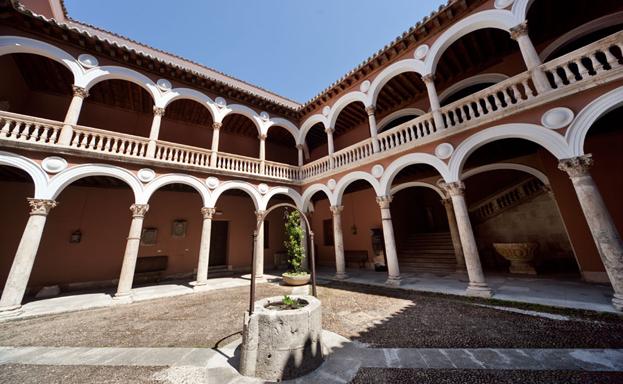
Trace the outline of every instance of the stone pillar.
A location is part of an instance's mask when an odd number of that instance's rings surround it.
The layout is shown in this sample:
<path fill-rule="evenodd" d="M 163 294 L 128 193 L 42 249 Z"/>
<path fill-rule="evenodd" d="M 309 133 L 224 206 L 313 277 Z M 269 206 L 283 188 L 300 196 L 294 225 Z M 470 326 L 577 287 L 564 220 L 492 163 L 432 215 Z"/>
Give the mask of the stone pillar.
<path fill-rule="evenodd" d="M 219 145 L 220 130 L 222 126 L 222 122 L 214 122 L 212 126 L 213 130 L 213 134 L 211 146 L 211 151 L 210 166 L 212 167 L 216 167 L 217 163 L 217 157 L 218 153 Z"/>
<path fill-rule="evenodd" d="M 195 286 L 201 286 L 207 284 L 210 248 L 211 234 L 212 220 L 216 210 L 215 208 L 204 207 L 200 209 L 203 217 L 203 223 L 200 244 L 199 256 Z"/>
<path fill-rule="evenodd" d="M 449 228 L 451 236 L 457 263 L 457 272 L 465 272 L 465 261 L 462 248 L 461 246 L 461 242 L 456 219 L 453 206 L 452 199 L 450 198 L 442 199 L 442 203 L 446 210 L 448 221 Z"/>
<path fill-rule="evenodd" d="M 343 206 L 331 206 L 330 209 L 332 213 L 333 223 L 334 242 L 334 246 L 336 262 L 336 278 L 343 279 L 347 277 L 345 270 L 346 265 L 345 261 L 342 229 L 341 218 L 341 213 L 343 209 Z"/>
<path fill-rule="evenodd" d="M 303 151 L 304 146 L 301 144 L 297 144 L 296 149 L 297 147 L 298 155 L 298 165 L 299 167 L 304 165 L 304 149 Z"/>
<path fill-rule="evenodd" d="M 333 152 L 334 154 L 334 142 L 333 138 L 334 128 L 326 128 L 325 131 L 327 135 L 327 137 L 328 143 L 327 141 L 328 149 L 328 154 L 331 168 L 334 168 L 335 164 L 334 163 Z"/>
<path fill-rule="evenodd" d="M 445 125 L 440 110 L 440 103 L 434 81 L 434 74 L 430 74 L 425 76 L 421 76 L 423 81 L 426 86 L 430 104 L 431 110 L 435 124 L 437 129 L 444 129 Z"/>
<path fill-rule="evenodd" d="M 144 217 L 149 208 L 149 204 L 133 204 L 130 208 L 132 215 L 132 220 L 126 245 L 122 267 L 118 284 L 118 288 L 114 298 L 124 300 L 129 299 L 131 292 L 140 242 Z"/>
<path fill-rule="evenodd" d="M 262 220 L 266 211 L 260 210 L 255 212 L 258 224 L 261 220 L 261 225 L 257 229 L 257 234 L 254 252 L 255 252 L 255 258 L 256 278 L 260 278 L 263 277 L 264 267 L 264 220 Z"/>
<path fill-rule="evenodd" d="M 454 207 L 454 212 L 461 242 L 468 275 L 470 281 L 466 293 L 471 296 L 486 297 L 491 297 L 492 293 L 485 280 L 480 261 L 478 250 L 469 217 L 464 195 L 464 185 L 461 181 L 445 184 L 442 186 L 450 196 Z"/>
<path fill-rule="evenodd" d="M 153 106 L 153 110 L 154 114 L 152 122 L 147 150 L 146 157 L 151 158 L 155 158 L 156 148 L 156 143 L 158 139 L 161 122 L 161 120 L 165 113 L 165 109 L 163 108 Z"/>
<path fill-rule="evenodd" d="M 392 196 L 378 196 L 376 199 L 381 211 L 381 217 L 387 263 L 388 271 L 388 279 L 385 284 L 397 286 L 400 282 L 400 276 L 398 258 L 396 248 L 393 226 L 391 217 L 390 204 L 392 200 Z"/>
<path fill-rule="evenodd" d="M 0 317 L 7 317 L 16 315 L 20 313 L 21 304 L 33 266 L 46 221 L 48 213 L 58 204 L 53 200 L 36 199 L 30 198 L 27 199 L 31 209 L 29 218 L 25 228 L 15 255 L 0 301 Z"/>
<path fill-rule="evenodd" d="M 559 169 L 567 172 L 572 182 L 585 217 L 600 256 L 613 288 L 614 296 L 612 300 L 613 306 L 619 310 L 623 310 L 623 242 L 617 230 L 612 218 L 594 181 L 589 172 L 593 162 L 591 154 L 568 159 L 560 160 Z"/>
<path fill-rule="evenodd" d="M 379 152 L 379 143 L 377 137 L 378 132 L 377 131 L 377 126 L 375 114 L 375 105 L 371 105 L 365 108 L 367 115 L 368 113 L 369 126 L 372 143 L 373 148 L 373 152 L 375 153 Z"/>
<path fill-rule="evenodd" d="M 73 134 L 73 126 L 77 124 L 84 98 L 88 97 L 88 91 L 84 88 L 74 85 L 72 86 L 73 92 L 73 96 L 64 121 L 59 138 L 59 144 L 64 145 L 70 145 Z"/>
<path fill-rule="evenodd" d="M 532 72 L 532 78 L 537 91 L 540 93 L 550 90 L 550 85 L 544 72 L 538 67 L 542 64 L 539 56 L 528 34 L 528 26 L 526 21 L 510 29 L 511 38 L 518 43 L 522 56 L 528 71 Z"/>
<path fill-rule="evenodd" d="M 265 134 L 259 134 L 258 138 L 260 142 L 259 156 L 260 162 L 260 174 L 264 174 L 265 172 L 265 164 L 266 160 L 265 153 L 265 146 L 267 135 Z"/>

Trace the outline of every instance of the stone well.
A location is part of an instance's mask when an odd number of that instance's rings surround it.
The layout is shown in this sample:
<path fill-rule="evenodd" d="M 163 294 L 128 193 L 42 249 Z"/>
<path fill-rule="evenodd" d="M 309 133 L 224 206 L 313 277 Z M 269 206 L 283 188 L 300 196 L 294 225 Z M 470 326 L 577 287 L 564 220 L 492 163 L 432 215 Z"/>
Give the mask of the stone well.
<path fill-rule="evenodd" d="M 266 380 L 286 380 L 304 375 L 312 371 L 322 364 L 323 358 L 321 341 L 322 325 L 320 301 L 313 296 L 301 295 L 290 295 L 291 298 L 305 300 L 308 304 L 301 308 L 290 310 L 276 310 L 267 307 L 272 303 L 278 303 L 282 301 L 282 297 L 271 297 L 255 302 L 254 313 L 250 316 L 246 312 L 243 332 L 243 338 L 241 354 L 240 371 L 243 375 L 257 377 Z"/>

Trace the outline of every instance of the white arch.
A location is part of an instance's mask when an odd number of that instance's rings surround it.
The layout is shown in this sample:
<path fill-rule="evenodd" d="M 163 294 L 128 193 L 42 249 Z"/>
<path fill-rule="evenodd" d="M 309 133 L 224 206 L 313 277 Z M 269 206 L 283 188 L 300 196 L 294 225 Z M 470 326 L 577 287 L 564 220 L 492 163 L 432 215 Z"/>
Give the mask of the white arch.
<path fill-rule="evenodd" d="M 453 84 L 447 88 L 439 94 L 439 98 L 440 104 L 447 98 L 466 88 L 479 84 L 488 83 L 497 83 L 505 80 L 509 78 L 509 76 L 504 74 L 498 73 L 487 73 L 483 74 L 479 74 L 462 80 Z"/>
<path fill-rule="evenodd" d="M 17 36 L 0 36 L 0 56 L 13 53 L 28 53 L 43 56 L 55 61 L 63 65 L 70 70 L 74 78 L 74 84 L 78 83 L 84 75 L 84 70 L 77 60 L 64 50 L 50 44 L 40 41 L 28 38 Z"/>
<path fill-rule="evenodd" d="M 302 210 L 303 205 L 302 204 L 302 196 L 295 190 L 291 188 L 287 187 L 279 186 L 281 187 L 275 187 L 270 189 L 269 192 L 264 195 L 261 203 L 260 210 L 266 210 L 271 198 L 277 195 L 285 195 L 289 197 L 293 200 L 294 205 L 298 208 Z"/>
<path fill-rule="evenodd" d="M 302 196 L 302 203 L 303 211 L 306 211 L 314 194 L 320 191 L 322 191 L 327 197 L 331 206 L 336 205 L 334 195 L 326 184 L 314 184 L 305 189 Z"/>
<path fill-rule="evenodd" d="M 163 104 L 160 100 L 162 94 L 153 81 L 146 76 L 134 70 L 118 66 L 103 66 L 89 69 L 84 76 L 76 85 L 83 87 L 87 90 L 91 89 L 95 85 L 106 80 L 118 79 L 127 81 L 138 85 L 145 89 L 152 97 L 155 105 Z"/>
<path fill-rule="evenodd" d="M 187 99 L 195 101 L 207 108 L 211 115 L 213 120 L 214 120 L 218 112 L 215 102 L 209 97 L 203 93 L 193 89 L 187 88 L 175 88 L 170 90 L 157 100 L 155 107 L 166 108 L 171 103 L 176 100 Z"/>
<path fill-rule="evenodd" d="M 27 173 L 32 179 L 34 186 L 34 198 L 43 199 L 48 185 L 48 177 L 46 172 L 34 161 L 21 155 L 3 151 L 0 151 L 0 165 L 4 165 L 17 168 Z"/>
<path fill-rule="evenodd" d="M 511 11 L 516 20 L 520 23 L 527 20 L 527 15 L 528 11 L 534 0 L 515 0 L 511 9 Z"/>
<path fill-rule="evenodd" d="M 144 198 L 142 184 L 134 174 L 123 168 L 106 164 L 82 164 L 64 170 L 58 174 L 51 178 L 47 190 L 42 198 L 49 199 L 55 199 L 64 189 L 67 186 L 73 182 L 82 178 L 92 176 L 107 176 L 116 178 L 125 182 L 132 190 L 134 194 L 135 203 L 140 204 L 145 204 L 148 202 Z"/>
<path fill-rule="evenodd" d="M 474 175 L 490 171 L 503 170 L 512 170 L 524 172 L 532 175 L 539 179 L 544 185 L 550 185 L 549 181 L 546 175 L 542 172 L 532 167 L 526 165 L 514 163 L 495 163 L 493 164 L 489 164 L 470 169 L 462 173 L 461 179 L 464 180 Z"/>
<path fill-rule="evenodd" d="M 154 193 L 163 186 L 171 184 L 182 184 L 187 185 L 195 189 L 201 196 L 204 208 L 211 202 L 210 198 L 210 194 L 205 184 L 197 178 L 187 175 L 175 173 L 176 174 L 168 174 L 159 176 L 146 185 L 143 194 L 143 200 L 149 201 Z"/>
<path fill-rule="evenodd" d="M 272 118 L 269 122 L 265 127 L 265 134 L 268 134 L 269 129 L 274 126 L 278 126 L 282 127 L 288 131 L 292 135 L 296 145 L 299 135 L 299 131 L 297 127 L 290 121 L 286 119 L 277 117 L 278 118 Z"/>
<path fill-rule="evenodd" d="M 438 187 L 428 183 L 415 181 L 413 182 L 409 182 L 400 184 L 395 186 L 391 188 L 390 193 L 393 197 L 397 192 L 410 188 L 415 187 L 422 187 L 431 189 L 437 193 L 442 199 L 446 198 L 444 192 Z"/>
<path fill-rule="evenodd" d="M 589 130 L 598 119 L 607 113 L 623 104 L 623 85 L 595 99 L 580 111 L 565 133 L 565 138 L 572 152 L 570 157 L 572 157 L 584 155 L 584 145 L 587 134 Z"/>
<path fill-rule="evenodd" d="M 210 198 L 210 203 L 205 205 L 208 207 L 216 207 L 217 202 L 222 193 L 226 192 L 228 190 L 237 189 L 246 192 L 249 196 L 253 202 L 255 209 L 257 210 L 261 209 L 262 205 L 262 197 L 258 191 L 255 186 L 247 182 L 237 181 L 226 181 L 221 184 L 213 191 Z"/>
<path fill-rule="evenodd" d="M 308 132 L 312 127 L 318 123 L 322 123 L 324 129 L 328 128 L 328 121 L 326 117 L 321 114 L 314 114 L 305 120 L 301 126 L 299 133 L 299 138 L 298 136 L 297 144 L 305 144 L 305 139 Z"/>
<path fill-rule="evenodd" d="M 460 176 L 464 163 L 471 153 L 480 147 L 488 143 L 502 139 L 515 138 L 531 141 L 540 145 L 546 149 L 558 159 L 562 159 L 572 157 L 572 152 L 561 134 L 541 126 L 533 124 L 521 123 L 512 123 L 489 128 L 479 132 L 469 137 L 458 146 L 452 155 L 449 162 L 450 176 L 448 182 L 460 181 Z"/>
<path fill-rule="evenodd" d="M 437 170 L 444 180 L 448 180 L 449 171 L 447 165 L 440 159 L 432 155 L 424 153 L 412 153 L 403 156 L 393 161 L 384 172 L 380 182 L 381 190 L 384 195 L 387 195 L 391 193 L 392 183 L 395 176 L 403 169 L 408 166 L 416 164 L 426 164 L 431 166 Z"/>
<path fill-rule="evenodd" d="M 357 91 L 352 91 L 339 98 L 331 107 L 330 112 L 328 116 L 329 127 L 334 127 L 340 112 L 347 106 L 352 103 L 359 102 L 363 103 L 364 109 L 370 104 L 367 104 L 366 96 L 363 92 Z"/>
<path fill-rule="evenodd" d="M 257 129 L 258 135 L 260 135 L 264 132 L 263 127 L 266 123 L 264 123 L 262 119 L 257 112 L 250 108 L 244 105 L 238 104 L 231 104 L 221 108 L 216 117 L 214 121 L 222 122 L 225 117 L 231 114 L 239 114 L 247 117 L 253 122 Z"/>
<path fill-rule="evenodd" d="M 364 180 L 368 182 L 372 187 L 374 191 L 377 196 L 383 196 L 379 182 L 375 177 L 368 173 L 363 171 L 356 171 L 347 174 L 340 179 L 337 183 L 336 187 L 334 191 L 334 197 L 335 205 L 341 205 L 342 203 L 343 194 L 347 187 L 353 182 L 359 180 Z"/>
<path fill-rule="evenodd" d="M 449 46 L 463 36 L 469 33 L 480 29 L 491 28 L 500 29 L 508 32 L 513 27 L 517 25 L 517 21 L 509 11 L 505 10 L 486 10 L 474 14 L 467 17 L 454 24 L 438 37 L 431 47 L 425 59 L 424 71 L 423 74 L 428 74 L 435 73 L 437 63 L 444 52 Z"/>
<path fill-rule="evenodd" d="M 393 121 L 401 117 L 414 115 L 419 116 L 423 115 L 427 113 L 420 109 L 416 108 L 405 108 L 396 111 L 386 116 L 377 123 L 377 130 L 380 131 L 387 125 Z"/>
<path fill-rule="evenodd" d="M 397 62 L 387 67 L 374 78 L 367 93 L 367 98 L 366 105 L 376 105 L 378 95 L 385 84 L 399 74 L 407 72 L 414 72 L 422 75 L 424 72 L 424 62 L 417 59 L 406 59 Z"/>

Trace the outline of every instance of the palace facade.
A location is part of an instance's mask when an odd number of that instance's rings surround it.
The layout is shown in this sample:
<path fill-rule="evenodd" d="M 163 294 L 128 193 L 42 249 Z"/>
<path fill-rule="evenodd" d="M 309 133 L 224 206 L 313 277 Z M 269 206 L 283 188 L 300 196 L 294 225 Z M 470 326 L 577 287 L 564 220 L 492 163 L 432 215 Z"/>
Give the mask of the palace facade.
<path fill-rule="evenodd" d="M 3 287 L 0 310 L 3 316 L 15 316 L 24 301 L 51 294 L 115 289 L 118 302 L 131 302 L 133 286 L 169 279 L 186 279 L 199 289 L 210 276 L 249 271 L 255 252 L 258 272 L 283 266 L 282 211 L 270 214 L 253 244 L 255 222 L 270 205 L 288 202 L 310 214 L 317 265 L 334 268 L 337 277 L 347 278 L 347 268 L 380 269 L 390 285 L 400 285 L 401 273 L 453 274 L 464 277 L 467 294 L 484 297 L 496 294 L 487 283 L 487 275 L 517 273 L 612 284 L 612 305 L 623 310 L 623 175 L 623 3 L 618 0 L 451 0 L 303 105 L 183 58 L 69 18 L 60 0 L 0 0 L 0 281 Z"/>

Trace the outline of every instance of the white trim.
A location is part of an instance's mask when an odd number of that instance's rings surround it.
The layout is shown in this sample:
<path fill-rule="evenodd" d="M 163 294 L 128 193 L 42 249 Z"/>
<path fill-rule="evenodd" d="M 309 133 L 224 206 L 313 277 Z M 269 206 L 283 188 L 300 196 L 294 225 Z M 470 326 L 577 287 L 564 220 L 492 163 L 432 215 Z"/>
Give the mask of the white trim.
<path fill-rule="evenodd" d="M 393 121 L 401 117 L 412 115 L 419 116 L 423 115 L 427 113 L 420 109 L 416 108 L 405 108 L 396 111 L 384 117 L 377 125 L 377 131 L 381 131 L 384 127 Z"/>
<path fill-rule="evenodd" d="M 572 152 L 569 157 L 572 157 L 584 155 L 584 145 L 587 134 L 589 130 L 599 118 L 616 108 L 623 105 L 623 85 L 595 99 L 580 111 L 565 133 L 565 138 Z"/>
<path fill-rule="evenodd" d="M 414 59 L 406 59 L 397 62 L 389 66 L 379 73 L 373 80 L 367 93 L 367 101 L 363 103 L 366 105 L 376 105 L 377 98 L 384 85 L 397 75 L 407 72 L 414 72 L 422 75 L 424 72 L 424 63 L 422 60 Z"/>
<path fill-rule="evenodd" d="M 390 194 L 394 177 L 403 169 L 408 166 L 416 164 L 426 164 L 431 166 L 437 170 L 444 180 L 447 180 L 449 175 L 449 170 L 446 164 L 438 158 L 432 155 L 425 153 L 412 153 L 403 156 L 393 161 L 386 169 L 380 181 L 382 195 L 386 195 Z"/>
<path fill-rule="evenodd" d="M 351 91 L 338 99 L 331 107 L 331 109 L 327 119 L 328 121 L 329 127 L 334 127 L 340 112 L 347 106 L 352 103 L 361 102 L 365 108 L 370 105 L 365 103 L 367 103 L 366 96 L 363 92 L 357 91 Z"/>
<path fill-rule="evenodd" d="M 157 107 L 165 108 L 174 101 L 182 99 L 186 99 L 195 101 L 208 109 L 213 120 L 214 120 L 218 112 L 218 108 L 212 99 L 203 93 L 189 88 L 174 88 L 167 92 L 161 97 L 157 101 L 155 105 Z"/>
<path fill-rule="evenodd" d="M 534 0 L 515 0 L 513 5 L 511 9 L 511 12 L 519 24 L 527 20 L 527 15 L 528 11 Z"/>
<path fill-rule="evenodd" d="M 299 130 L 292 122 L 286 119 L 277 117 L 278 118 L 272 118 L 269 122 L 265 127 L 265 134 L 267 134 L 271 127 L 276 126 L 282 127 L 288 131 L 293 137 L 295 144 L 298 144 Z"/>
<path fill-rule="evenodd" d="M 443 103 L 444 100 L 460 91 L 464 89 L 478 84 L 489 83 L 497 83 L 505 80 L 509 78 L 509 76 L 504 74 L 498 73 L 486 73 L 472 76 L 457 82 L 453 84 L 440 93 L 438 98 L 440 103 Z"/>
<path fill-rule="evenodd" d="M 212 193 L 210 199 L 210 203 L 205 205 L 208 207 L 215 207 L 221 194 L 228 190 L 237 189 L 246 192 L 250 197 L 253 202 L 255 209 L 257 210 L 261 209 L 262 205 L 262 197 L 259 192 L 255 186 L 247 182 L 235 181 L 227 181 L 220 184 Z"/>
<path fill-rule="evenodd" d="M 279 186 L 281 187 L 274 187 L 269 190 L 263 198 L 260 209 L 262 210 L 266 210 L 271 198 L 277 195 L 285 195 L 291 198 L 294 204 L 297 208 L 302 210 L 303 205 L 302 204 L 302 196 L 295 190 L 291 188 L 287 187 Z"/>
<path fill-rule="evenodd" d="M 257 112 L 250 108 L 244 105 L 238 104 L 232 104 L 220 109 L 217 113 L 216 121 L 222 122 L 224 118 L 232 114 L 237 114 L 245 116 L 253 122 L 257 129 L 258 135 L 261 135 L 264 131 L 263 127 L 265 123 L 261 118 Z"/>
<path fill-rule="evenodd" d="M 34 186 L 34 198 L 39 199 L 43 199 L 47 188 L 49 179 L 47 174 L 41 167 L 41 166 L 34 161 L 21 155 L 3 151 L 0 151 L 0 165 L 2 165 L 17 168 L 27 173 L 32 179 Z"/>
<path fill-rule="evenodd" d="M 306 211 L 313 195 L 320 191 L 324 193 L 328 199 L 331 206 L 335 205 L 335 199 L 333 194 L 326 184 L 314 184 L 305 189 L 302 195 L 302 203 L 303 211 Z"/>
<path fill-rule="evenodd" d="M 378 196 L 383 196 L 380 183 L 374 176 L 369 173 L 361 171 L 356 171 L 347 174 L 340 179 L 337 183 L 334 193 L 334 199 L 335 205 L 341 205 L 342 201 L 343 195 L 347 187 L 353 182 L 359 180 L 364 180 L 368 182 L 372 187 L 377 197 Z"/>
<path fill-rule="evenodd" d="M 167 174 L 159 176 L 146 185 L 144 190 L 142 199 L 148 202 L 154 193 L 162 187 L 166 185 L 175 184 L 183 184 L 193 188 L 201 195 L 203 206 L 205 207 L 211 202 L 210 197 L 210 193 L 206 185 L 201 181 L 198 178 L 183 174 L 173 173 L 175 174 Z"/>
<path fill-rule="evenodd" d="M 502 170 L 511 170 L 523 172 L 527 173 L 537 178 L 545 185 L 549 185 L 550 183 L 546 175 L 542 172 L 532 167 L 526 165 L 514 163 L 494 163 L 470 169 L 462 173 L 461 180 L 465 180 L 470 177 L 478 174 L 491 171 Z"/>
<path fill-rule="evenodd" d="M 390 194 L 393 196 L 398 192 L 409 188 L 418 187 L 422 187 L 426 188 L 431 189 L 437 193 L 444 200 L 446 197 L 443 191 L 438 187 L 434 185 L 424 182 L 415 181 L 399 184 L 391 188 Z"/>
<path fill-rule="evenodd" d="M 104 66 L 100 67 L 95 67 L 88 70 L 80 81 L 76 81 L 76 85 L 85 88 L 87 91 L 97 84 L 103 81 L 117 79 L 124 80 L 139 85 L 148 92 L 151 96 L 155 105 L 161 104 L 159 100 L 162 95 L 156 84 L 146 76 L 136 71 L 126 68 L 118 66 Z"/>
<path fill-rule="evenodd" d="M 329 127 L 327 118 L 321 114 L 315 114 L 307 118 L 303 123 L 300 128 L 299 135 L 297 142 L 297 144 L 305 144 L 307 134 L 310 129 L 318 123 L 322 123 L 324 129 Z"/>

